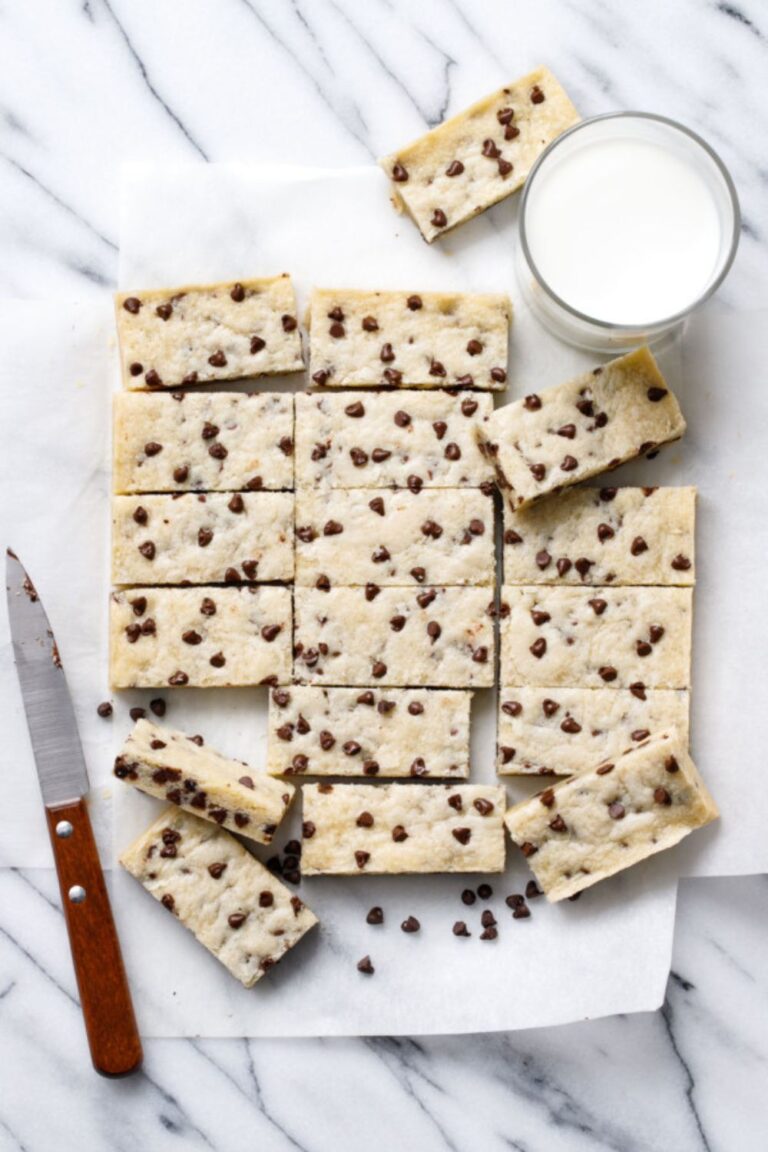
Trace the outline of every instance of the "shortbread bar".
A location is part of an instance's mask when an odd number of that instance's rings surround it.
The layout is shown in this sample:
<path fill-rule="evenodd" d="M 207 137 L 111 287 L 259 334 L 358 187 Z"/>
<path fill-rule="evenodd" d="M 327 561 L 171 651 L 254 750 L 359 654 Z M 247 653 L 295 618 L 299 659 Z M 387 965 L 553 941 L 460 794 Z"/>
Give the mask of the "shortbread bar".
<path fill-rule="evenodd" d="M 324 492 L 299 491 L 296 508 L 296 584 L 323 587 L 366 584 L 397 585 L 440 583 L 444 585 L 493 585 L 495 574 L 494 503 L 481 489 L 458 489 L 426 489 L 416 494 L 407 489 L 374 493 L 371 489 L 339 490 Z"/>
<path fill-rule="evenodd" d="M 351 688 L 329 688 L 298 686 L 273 688 L 270 699 L 267 771 L 276 775 L 391 777 L 467 778 L 469 771 L 470 712 L 471 692 L 407 689 Z"/>
<path fill-rule="evenodd" d="M 675 727 L 683 741 L 687 744 L 689 725 L 689 694 L 687 690 L 646 689 L 640 686 L 631 689 L 537 688 L 519 686 L 499 689 L 497 768 L 500 775 L 538 774 L 571 775 L 616 755 L 658 733 Z"/>
<path fill-rule="evenodd" d="M 415 386 L 437 388 L 452 386 L 497 390 L 506 387 L 508 331 L 511 312 L 509 297 L 497 294 L 476 295 L 423 292 L 418 293 L 315 289 L 310 302 L 310 375 L 315 385 L 337 387 L 383 385 L 392 387 Z"/>
<path fill-rule="evenodd" d="M 406 391 L 401 392 L 300 394 L 296 395 L 296 466 L 297 488 L 409 487 L 413 492 L 426 488 L 476 487 L 493 483 L 492 463 L 482 455 L 475 433 L 487 423 L 494 408 L 490 394 L 450 394 L 446 392 Z"/>
<path fill-rule="evenodd" d="M 204 745 L 201 737 L 189 737 L 181 732 L 140 719 L 126 740 L 115 762 L 114 775 L 152 796 L 172 802 L 204 819 L 209 820 L 260 843 L 269 844 L 291 801 L 294 789 L 250 768 L 246 763 L 228 759 Z"/>
<path fill-rule="evenodd" d="M 169 808 L 121 857 L 119 862 L 245 986 L 250 988 L 318 922 L 314 914 L 228 832 L 177 808 Z"/>
<path fill-rule="evenodd" d="M 395 207 L 407 210 L 428 242 L 480 213 L 520 188 L 538 156 L 557 136 L 580 119 L 578 113 L 554 76 L 543 67 L 484 98 L 401 150 L 379 161 L 390 179 Z"/>
<path fill-rule="evenodd" d="M 643 347 L 563 384 L 537 394 L 532 393 L 497 410 L 478 432 L 488 457 L 495 465 L 498 483 L 513 511 L 543 496 L 613 468 L 630 459 L 653 452 L 664 443 L 681 438 L 686 426 L 679 407 L 648 349 Z"/>
<path fill-rule="evenodd" d="M 169 394 L 121 393 L 114 397 L 114 442 L 113 465 L 115 493 L 172 492 L 191 490 L 276 490 L 293 488 L 293 395 L 285 393 L 174 392 Z"/>
<path fill-rule="evenodd" d="M 294 572 L 293 529 L 294 523 L 293 494 L 288 492 L 123 495 L 114 497 L 112 508 L 112 581 L 117 584 L 176 584 L 292 581 Z"/>
<path fill-rule="evenodd" d="M 505 505 L 504 530 L 504 580 L 506 584 L 691 585 L 695 583 L 694 533 L 696 489 L 692 487 L 670 488 L 603 488 L 573 488 L 513 512 Z"/>
<path fill-rule="evenodd" d="M 501 619 L 501 661 L 500 684 L 507 686 L 526 685 L 539 687 L 630 688 L 639 684 L 647 688 L 689 688 L 692 617 L 692 590 L 688 588 L 641 588 L 513 587 L 502 588 Z"/>
<path fill-rule="evenodd" d="M 492 686 L 494 671 L 494 640 L 489 589 L 449 587 L 395 588 L 372 584 L 362 588 L 336 587 L 326 591 L 301 587 L 295 588 L 294 676 L 299 681 L 337 686 L 427 686 L 452 688 Z"/>
<path fill-rule="evenodd" d="M 508 810 L 505 822 L 512 838 L 526 856 L 538 883 L 550 901 L 562 900 L 655 853 L 672 847 L 692 831 L 716 819 L 719 813 L 687 751 L 686 741 L 673 729 L 542 792 Z"/>
<path fill-rule="evenodd" d="M 304 367 L 293 285 L 287 273 L 277 277 L 207 285 L 118 293 L 115 299 L 122 374 L 126 389 L 175 387 L 298 371 Z"/>
<path fill-rule="evenodd" d="M 291 592 L 288 588 L 269 586 L 230 588 L 200 586 L 191 588 L 166 588 L 140 587 L 112 593 L 110 605 L 110 677 L 113 688 L 148 687 L 218 687 L 284 683 L 291 679 Z"/>
<path fill-rule="evenodd" d="M 303 787 L 303 838 L 302 869 L 303 875 L 328 874 L 344 875 L 461 872 L 491 873 L 503 871 L 505 853 L 503 820 L 506 798 L 503 787 L 476 785 L 424 785 L 404 784 L 374 785 L 318 783 Z"/>

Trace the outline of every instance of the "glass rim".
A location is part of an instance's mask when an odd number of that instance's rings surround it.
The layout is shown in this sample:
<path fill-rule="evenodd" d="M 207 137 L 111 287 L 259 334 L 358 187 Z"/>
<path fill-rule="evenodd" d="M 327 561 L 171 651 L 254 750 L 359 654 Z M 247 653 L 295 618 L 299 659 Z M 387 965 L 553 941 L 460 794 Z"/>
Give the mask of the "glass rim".
<path fill-rule="evenodd" d="M 736 187 L 728 169 L 716 151 L 700 135 L 679 122 L 659 114 L 634 111 L 624 111 L 600 114 L 581 121 L 567 129 L 552 141 L 536 160 L 529 173 L 522 193 L 518 228 L 521 247 L 530 272 L 549 298 L 572 317 L 608 332 L 641 333 L 670 326 L 684 319 L 715 293 L 731 268 L 738 248 L 741 228 L 741 210 Z M 560 144 L 582 130 L 603 120 L 637 119 L 657 122 L 679 132 L 697 144 L 708 156 L 724 181 L 732 212 L 732 232 L 727 254 L 718 273 L 703 293 L 682 310 L 649 323 L 641 324 L 625 324 L 602 320 L 582 312 L 566 302 L 553 290 L 539 270 L 531 254 L 526 231 L 526 211 L 529 194 L 538 171 Z"/>

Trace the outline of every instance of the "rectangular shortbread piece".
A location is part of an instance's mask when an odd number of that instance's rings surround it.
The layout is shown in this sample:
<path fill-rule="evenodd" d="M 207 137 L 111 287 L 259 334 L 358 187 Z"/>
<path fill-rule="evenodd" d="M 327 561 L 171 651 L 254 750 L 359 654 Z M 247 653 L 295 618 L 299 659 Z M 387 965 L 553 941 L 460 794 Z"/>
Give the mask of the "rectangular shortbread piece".
<path fill-rule="evenodd" d="M 112 510 L 112 581 L 117 584 L 161 584 L 292 581 L 294 572 L 293 527 L 295 498 L 291 492 L 263 492 L 259 493 L 237 493 L 126 495 L 113 497 Z"/>
<path fill-rule="evenodd" d="M 553 74 L 542 67 L 486 97 L 397 152 L 379 161 L 392 183 L 393 203 L 410 214 L 428 243 L 508 196 L 522 186 L 538 156 L 557 136 L 579 120 L 579 115 Z"/>
<path fill-rule="evenodd" d="M 114 490 L 119 493 L 285 489 L 293 489 L 293 395 L 285 393 L 223 393 L 182 392 L 170 394 L 124 393 L 114 396 L 114 441 L 113 464 Z"/>
<path fill-rule="evenodd" d="M 273 688 L 270 699 L 267 771 L 276 775 L 466 778 L 469 773 L 470 711 L 472 692 L 409 689 L 331 688 L 298 685 L 290 688 Z"/>
<path fill-rule="evenodd" d="M 672 847 L 689 833 L 717 818 L 719 813 L 687 751 L 686 741 L 673 729 L 587 771 L 582 772 L 509 809 L 505 822 L 513 840 L 522 850 L 547 898 L 554 902 L 570 896 L 659 851 Z"/>
<path fill-rule="evenodd" d="M 229 759 L 199 743 L 200 737 L 190 738 L 183 733 L 140 719 L 126 740 L 115 762 L 114 775 L 148 794 L 191 810 L 197 816 L 209 820 L 260 843 L 269 844 L 291 801 L 294 790 L 291 785 L 281 783 L 241 762 Z"/>
<path fill-rule="evenodd" d="M 295 589 L 295 614 L 294 675 L 298 681 L 343 686 L 427 686 L 452 688 L 492 686 L 494 670 L 494 640 L 489 588 L 448 587 L 398 588 L 370 585 L 365 588 L 336 587 L 326 591 L 301 587 Z"/>
<path fill-rule="evenodd" d="M 177 808 L 169 808 L 120 858 L 120 863 L 144 888 L 182 923 L 244 986 L 251 987 L 318 922 L 314 914 L 228 832 Z"/>
<path fill-rule="evenodd" d="M 482 455 L 475 433 L 488 422 L 494 407 L 489 394 L 450 394 L 446 392 L 405 391 L 357 394 L 334 393 L 296 394 L 296 467 L 297 487 L 312 488 L 409 487 L 413 490 L 427 488 L 478 487 L 493 481 L 493 466 Z"/>
<path fill-rule="evenodd" d="M 302 869 L 303 875 L 328 874 L 343 875 L 460 872 L 490 873 L 503 871 L 505 859 L 504 830 L 505 793 L 502 787 L 487 785 L 423 785 L 403 784 L 375 785 L 322 783 L 303 786 L 303 838 Z"/>
<path fill-rule="evenodd" d="M 686 426 L 677 401 L 667 386 L 649 350 L 643 347 L 563 384 L 513 402 L 497 410 L 478 432 L 496 469 L 498 482 L 511 508 L 517 509 L 540 497 L 609 470 L 630 459 L 652 451 L 661 444 L 681 438 Z"/>
<path fill-rule="evenodd" d="M 692 487 L 673 488 L 576 488 L 548 497 L 514 513 L 505 505 L 504 528 L 504 580 L 506 584 L 689 585 L 695 584 L 694 541 L 696 489 Z"/>
<path fill-rule="evenodd" d="M 202 586 L 190 588 L 166 588 L 140 587 L 112 593 L 110 604 L 110 677 L 113 688 L 182 686 L 197 687 L 219 687 L 285 683 L 291 678 L 291 589 L 271 586 L 228 588 Z"/>
<path fill-rule="evenodd" d="M 310 374 L 315 385 L 336 387 L 384 385 L 399 387 L 417 386 L 434 388 L 457 386 L 496 390 L 506 387 L 508 336 L 511 306 L 508 296 L 497 294 L 474 295 L 426 292 L 420 293 L 314 289 L 310 304 Z"/>
<path fill-rule="evenodd" d="M 500 775 L 534 774 L 570 775 L 610 758 L 655 734 L 675 727 L 686 744 L 689 730 L 689 694 L 687 690 L 643 689 L 536 688 L 521 686 L 499 689 L 497 768 Z"/>
<path fill-rule="evenodd" d="M 368 584 L 397 585 L 440 583 L 444 585 L 493 585 L 495 578 L 494 501 L 483 490 L 465 489 L 427 489 L 414 493 L 407 489 L 374 493 L 370 489 L 338 490 L 322 493 L 301 490 L 296 499 L 296 584 L 324 586 Z"/>
<path fill-rule="evenodd" d="M 526 587 L 504 587 L 502 591 L 501 632 L 501 684 L 593 688 L 629 688 L 640 683 L 647 688 L 689 688 L 692 621 L 692 588 L 584 588 L 544 586 Z"/>
<path fill-rule="evenodd" d="M 118 293 L 115 298 L 123 386 L 130 389 L 175 387 L 298 371 L 304 368 L 293 285 L 287 273 L 273 278 L 238 282 Z"/>

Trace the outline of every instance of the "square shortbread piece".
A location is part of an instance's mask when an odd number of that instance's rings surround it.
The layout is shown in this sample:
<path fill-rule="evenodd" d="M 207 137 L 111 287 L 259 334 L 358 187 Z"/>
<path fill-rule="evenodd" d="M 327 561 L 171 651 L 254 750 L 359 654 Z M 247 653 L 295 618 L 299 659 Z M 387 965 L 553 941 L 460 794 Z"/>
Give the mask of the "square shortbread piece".
<path fill-rule="evenodd" d="M 228 832 L 181 810 L 170 807 L 120 858 L 120 863 L 144 888 L 182 923 L 241 983 L 250 988 L 318 922 L 314 914 Z"/>
<path fill-rule="evenodd" d="M 113 688 L 148 687 L 222 687 L 285 683 L 291 679 L 291 589 L 271 586 L 228 588 L 202 586 L 191 588 L 165 588 L 141 587 L 112 593 L 110 604 L 110 679 Z"/>
<path fill-rule="evenodd" d="M 299 587 L 295 588 L 294 678 L 310 683 L 343 686 L 426 686 L 455 688 L 492 686 L 494 674 L 494 638 L 489 589 L 450 587 L 398 588 L 370 585 L 365 588 L 336 587 L 326 591 Z"/>
<path fill-rule="evenodd" d="M 651 452 L 664 443 L 681 438 L 686 426 L 680 408 L 647 348 L 643 347 L 563 384 L 513 402 L 497 410 L 478 432 L 488 456 L 495 465 L 498 482 L 511 508 L 516 509 L 544 496 L 613 468 L 630 459 Z"/>
<path fill-rule="evenodd" d="M 428 242 L 494 205 L 521 187 L 539 155 L 557 136 L 579 120 L 579 114 L 549 69 L 540 68 L 476 103 L 412 143 L 379 162 L 390 179 L 395 206 L 408 212 Z"/>
<path fill-rule="evenodd" d="M 475 433 L 488 422 L 494 407 L 489 394 L 451 394 L 441 391 L 358 393 L 296 394 L 296 475 L 298 488 L 410 487 L 413 492 L 428 488 L 478 487 L 493 484 L 493 467 L 481 452 Z"/>
<path fill-rule="evenodd" d="M 687 751 L 685 740 L 673 730 L 569 779 L 509 809 L 504 820 L 514 842 L 521 848 L 547 898 L 552 902 L 564 899 L 653 854 L 673 846 L 691 832 L 717 818 L 718 811 Z"/>
<path fill-rule="evenodd" d="M 504 505 L 504 580 L 505 584 L 690 585 L 695 584 L 694 539 L 696 489 L 692 487 L 670 488 L 605 488 L 573 488 L 513 512 Z"/>
<path fill-rule="evenodd" d="M 293 488 L 293 395 L 284 393 L 175 392 L 170 394 L 122 393 L 114 397 L 113 487 L 117 493 L 172 492 L 191 490 L 288 490 Z"/>
<path fill-rule="evenodd" d="M 269 844 L 291 801 L 294 790 L 291 785 L 281 783 L 241 762 L 229 759 L 199 743 L 201 737 L 188 737 L 184 733 L 140 719 L 126 740 L 115 762 L 114 775 L 150 795 L 174 803 L 196 815 L 263 844 Z"/>
<path fill-rule="evenodd" d="M 303 875 L 329 874 L 342 875 L 465 872 L 489 873 L 503 871 L 505 859 L 503 819 L 506 803 L 503 787 L 476 785 L 430 785 L 400 784 L 378 785 L 320 783 L 303 786 L 303 838 L 302 869 Z"/>
<path fill-rule="evenodd" d="M 397 585 L 440 583 L 444 585 L 493 585 L 495 576 L 494 502 L 483 490 L 465 489 L 425 489 L 416 494 L 407 489 L 374 493 L 369 489 L 298 492 L 296 508 L 296 584 L 321 587 L 364 584 Z"/>
<path fill-rule="evenodd" d="M 112 506 L 112 581 L 117 584 L 169 584 L 292 581 L 294 573 L 293 529 L 294 525 L 294 498 L 291 492 L 262 492 L 258 493 L 177 494 L 114 496 Z"/>
<path fill-rule="evenodd" d="M 237 282 L 118 293 L 115 298 L 123 386 L 130 389 L 173 387 L 298 371 L 304 368 L 293 285 L 287 273 L 277 277 Z"/>
<path fill-rule="evenodd" d="M 497 768 L 500 775 L 536 774 L 570 775 L 610 758 L 658 733 L 675 727 L 684 743 L 688 742 L 689 720 L 689 692 L 685 690 L 645 689 L 536 688 L 522 686 L 499 689 Z"/>
<path fill-rule="evenodd" d="M 469 773 L 470 709 L 472 692 L 409 689 L 329 688 L 298 686 L 273 689 L 270 697 L 267 771 L 276 775 L 466 778 Z"/>
<path fill-rule="evenodd" d="M 496 294 L 474 295 L 464 294 L 314 289 L 310 305 L 310 374 L 315 385 L 339 387 L 380 385 L 440 388 L 448 385 L 496 390 L 506 387 L 508 336 L 511 308 L 508 296 Z"/>
<path fill-rule="evenodd" d="M 547 687 L 626 688 L 641 684 L 648 688 L 689 688 L 692 621 L 692 592 L 691 588 L 657 587 L 585 588 L 541 586 L 532 587 L 506 586 L 502 589 L 500 683 L 506 686 L 523 685 Z"/>

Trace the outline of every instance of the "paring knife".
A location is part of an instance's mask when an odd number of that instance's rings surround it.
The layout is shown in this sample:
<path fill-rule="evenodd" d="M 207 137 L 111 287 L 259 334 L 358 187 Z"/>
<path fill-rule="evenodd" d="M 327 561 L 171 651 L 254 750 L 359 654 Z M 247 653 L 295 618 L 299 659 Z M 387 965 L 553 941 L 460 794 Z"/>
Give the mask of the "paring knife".
<path fill-rule="evenodd" d="M 7 600 L 14 655 L 46 813 L 90 1051 L 95 1069 L 104 1076 L 118 1077 L 138 1069 L 142 1060 L 142 1049 L 117 934 L 85 800 L 89 784 L 74 713 L 54 635 L 35 587 L 15 554 L 9 548 L 6 559 Z"/>

